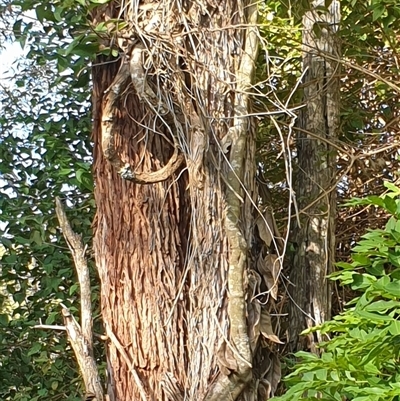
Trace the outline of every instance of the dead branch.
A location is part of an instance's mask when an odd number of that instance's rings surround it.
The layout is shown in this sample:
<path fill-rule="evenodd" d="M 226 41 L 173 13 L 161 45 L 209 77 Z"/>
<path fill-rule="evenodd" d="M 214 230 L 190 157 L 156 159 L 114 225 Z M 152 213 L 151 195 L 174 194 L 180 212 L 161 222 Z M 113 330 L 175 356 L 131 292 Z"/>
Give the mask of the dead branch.
<path fill-rule="evenodd" d="M 84 381 L 86 392 L 88 394 L 95 394 L 97 401 L 101 401 L 104 400 L 103 390 L 101 385 L 96 363 L 94 357 L 90 353 L 88 346 L 80 326 L 65 305 L 62 305 L 62 313 L 69 340 L 73 349 Z"/>
<path fill-rule="evenodd" d="M 32 327 L 36 329 L 47 330 L 63 331 L 67 331 L 66 326 L 55 325 L 37 324 L 39 325 L 35 325 Z"/>
<path fill-rule="evenodd" d="M 63 206 L 58 196 L 55 201 L 56 203 L 56 213 L 65 239 L 72 254 L 77 274 L 80 287 L 81 309 L 81 326 L 79 325 L 66 306 L 61 304 L 64 323 L 68 336 L 68 338 L 74 351 L 85 385 L 86 393 L 91 394 L 95 394 L 97 401 L 104 401 L 104 396 L 97 367 L 93 353 L 93 341 L 91 293 L 89 271 L 85 255 L 85 250 L 80 236 L 73 231 L 68 220 Z"/>
<path fill-rule="evenodd" d="M 54 325 L 40 324 L 32 326 L 34 329 L 45 330 L 65 331 L 67 331 L 67 330 L 66 326 Z M 104 341 L 108 339 L 109 338 L 105 335 L 104 335 L 97 333 L 93 333 L 93 336 L 99 339 Z"/>

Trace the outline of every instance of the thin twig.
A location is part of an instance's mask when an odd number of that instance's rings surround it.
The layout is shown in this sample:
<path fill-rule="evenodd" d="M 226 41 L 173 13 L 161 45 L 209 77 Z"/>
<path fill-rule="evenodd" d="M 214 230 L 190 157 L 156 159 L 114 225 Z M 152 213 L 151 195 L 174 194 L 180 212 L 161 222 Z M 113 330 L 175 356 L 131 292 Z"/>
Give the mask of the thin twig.
<path fill-rule="evenodd" d="M 67 330 L 66 326 L 54 325 L 40 324 L 32 326 L 34 329 L 62 331 L 67 331 Z M 97 333 L 93 333 L 93 336 L 101 340 L 105 341 L 109 338 L 106 335 Z"/>
<path fill-rule="evenodd" d="M 134 379 L 136 385 L 139 391 L 142 401 L 147 401 L 146 393 L 142 382 L 135 368 L 134 363 L 130 359 L 124 348 L 107 323 L 105 323 L 106 332 L 108 337 L 113 344 L 117 349 L 128 366 L 131 372 Z"/>

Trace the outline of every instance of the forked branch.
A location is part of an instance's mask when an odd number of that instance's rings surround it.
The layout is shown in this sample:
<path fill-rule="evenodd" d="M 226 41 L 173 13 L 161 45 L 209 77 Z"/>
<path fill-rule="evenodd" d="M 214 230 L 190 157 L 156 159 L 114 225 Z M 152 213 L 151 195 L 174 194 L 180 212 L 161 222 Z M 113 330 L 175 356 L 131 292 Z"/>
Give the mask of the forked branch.
<path fill-rule="evenodd" d="M 72 254 L 80 286 L 81 306 L 81 325 L 79 325 L 66 306 L 62 304 L 62 314 L 64 319 L 64 323 L 68 336 L 68 338 L 74 351 L 85 385 L 86 393 L 95 395 L 97 401 L 104 401 L 104 396 L 97 367 L 93 353 L 93 341 L 91 293 L 89 271 L 85 255 L 85 250 L 80 236 L 73 231 L 68 220 L 60 199 L 56 197 L 56 213 L 65 239 Z"/>

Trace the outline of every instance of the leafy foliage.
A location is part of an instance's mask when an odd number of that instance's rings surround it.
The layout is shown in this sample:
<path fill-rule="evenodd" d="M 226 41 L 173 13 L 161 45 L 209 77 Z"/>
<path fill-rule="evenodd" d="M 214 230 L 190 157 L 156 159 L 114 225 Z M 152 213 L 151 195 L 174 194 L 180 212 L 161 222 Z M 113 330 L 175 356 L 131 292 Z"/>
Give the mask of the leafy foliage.
<path fill-rule="evenodd" d="M 73 41 L 68 32 L 68 27 L 73 25 L 75 29 L 85 29 L 85 15 L 77 2 L 45 3 L 30 1 L 16 2 L 8 7 L 7 24 L 12 26 L 15 39 L 25 48 L 26 57 L 16 62 L 8 74 L 9 80 L 0 82 L 0 99 L 3 107 L 0 119 L 0 229 L 1 254 L 0 263 L 1 274 L 0 333 L 0 399 L 5 400 L 78 400 L 81 386 L 76 364 L 64 331 L 34 329 L 37 324 L 62 325 L 59 302 L 69 306 L 79 320 L 79 300 L 74 269 L 67 246 L 59 230 L 54 211 L 54 198 L 59 195 L 70 208 L 69 217 L 75 232 L 82 233 L 84 242 L 90 246 L 94 203 L 92 196 L 93 184 L 91 172 L 91 141 L 90 96 L 88 60 L 84 57 L 76 57 L 77 52 L 67 51 Z M 98 306 L 98 292 L 93 282 L 93 302 Z M 32 19 L 32 8 L 37 16 Z M 97 321 L 97 331 L 101 330 Z"/>
<path fill-rule="evenodd" d="M 384 196 L 370 196 L 361 200 L 353 200 L 348 204 L 366 204 L 385 208 L 392 215 L 383 229 L 371 230 L 363 235 L 353 251 L 351 264 L 343 262 L 337 263 L 341 270 L 331 275 L 332 280 L 339 280 L 344 285 L 349 285 L 361 295 L 351 301 L 345 311 L 327 323 L 306 332 L 319 330 L 331 339 L 320 345 L 323 352 L 321 356 L 301 351 L 295 355 L 300 360 L 286 379 L 288 390 L 286 394 L 274 399 L 281 401 L 297 399 L 302 400 L 320 400 L 385 401 L 398 400 L 400 393 L 400 317 L 400 189 L 387 182 L 388 191 Z"/>

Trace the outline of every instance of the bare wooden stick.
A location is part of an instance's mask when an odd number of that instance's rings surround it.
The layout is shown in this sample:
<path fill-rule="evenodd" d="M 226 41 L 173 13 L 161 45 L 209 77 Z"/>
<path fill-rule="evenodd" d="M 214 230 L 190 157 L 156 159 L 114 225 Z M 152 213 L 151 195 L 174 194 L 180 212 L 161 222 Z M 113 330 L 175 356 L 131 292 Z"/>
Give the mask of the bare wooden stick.
<path fill-rule="evenodd" d="M 93 339 L 91 293 L 89 271 L 85 255 L 85 250 L 80 236 L 73 231 L 68 220 L 60 199 L 56 197 L 56 213 L 65 239 L 72 254 L 77 274 L 80 287 L 81 311 L 81 327 L 77 322 L 65 305 L 61 304 L 65 327 L 68 335 L 69 340 L 74 351 L 85 385 L 86 393 L 95 395 L 97 401 L 104 401 L 104 396 L 98 371 L 93 352 Z"/>
<path fill-rule="evenodd" d="M 64 208 L 58 196 L 56 199 L 56 212 L 62 231 L 73 257 L 80 287 L 81 309 L 81 324 L 82 332 L 89 347 L 89 351 L 92 353 L 93 344 L 92 335 L 92 321 L 91 298 L 91 290 L 89 272 L 85 255 L 85 250 L 80 235 L 76 234 L 72 229 L 65 213 Z"/>
<path fill-rule="evenodd" d="M 39 324 L 38 325 L 34 325 L 33 328 L 37 329 L 48 330 L 63 331 L 67 331 L 67 330 L 66 326 L 55 325 Z M 99 339 L 104 341 L 108 339 L 108 338 L 106 335 L 97 333 L 93 333 L 93 336 Z"/>
<path fill-rule="evenodd" d="M 53 330 L 60 331 L 65 331 L 67 330 L 65 326 L 55 325 L 38 324 L 32 327 L 36 329 Z"/>

